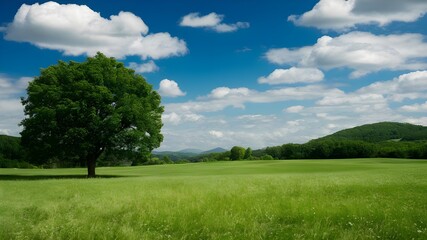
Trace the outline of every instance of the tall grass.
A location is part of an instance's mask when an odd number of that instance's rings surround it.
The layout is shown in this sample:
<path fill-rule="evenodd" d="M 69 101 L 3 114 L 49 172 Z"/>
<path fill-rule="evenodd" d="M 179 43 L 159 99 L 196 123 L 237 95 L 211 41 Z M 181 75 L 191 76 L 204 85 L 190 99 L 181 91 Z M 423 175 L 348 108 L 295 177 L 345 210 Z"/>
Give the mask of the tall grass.
<path fill-rule="evenodd" d="M 120 168 L 99 168 L 100 179 L 80 179 L 85 173 L 84 169 L 23 170 L 13 169 L 0 169 L 0 239 L 427 239 L 427 161 L 388 159 L 360 159 L 354 160 L 288 161 L 266 161 L 226 162 Z"/>

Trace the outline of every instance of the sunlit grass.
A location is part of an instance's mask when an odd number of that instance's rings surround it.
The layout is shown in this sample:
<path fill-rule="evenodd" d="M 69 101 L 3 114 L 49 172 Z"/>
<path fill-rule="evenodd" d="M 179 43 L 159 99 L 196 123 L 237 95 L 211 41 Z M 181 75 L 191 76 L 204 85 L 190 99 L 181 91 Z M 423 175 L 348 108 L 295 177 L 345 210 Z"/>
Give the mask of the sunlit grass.
<path fill-rule="evenodd" d="M 113 168 L 98 168 L 97 173 L 102 177 L 97 179 L 81 179 L 86 169 L 23 170 L 19 169 L 0 169 L 0 239 L 414 239 L 427 239 L 427 161 L 388 159 L 357 159 L 359 160 L 275 161 L 221 162 L 192 164 Z"/>

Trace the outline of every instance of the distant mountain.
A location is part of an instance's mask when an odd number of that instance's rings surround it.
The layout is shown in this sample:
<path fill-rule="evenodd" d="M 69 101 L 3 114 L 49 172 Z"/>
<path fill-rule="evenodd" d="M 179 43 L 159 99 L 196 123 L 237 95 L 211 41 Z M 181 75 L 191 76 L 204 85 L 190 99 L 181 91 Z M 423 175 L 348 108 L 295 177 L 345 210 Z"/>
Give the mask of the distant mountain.
<path fill-rule="evenodd" d="M 222 153 L 228 151 L 228 150 L 219 147 L 206 151 L 205 151 L 197 149 L 191 149 L 191 148 L 178 151 L 154 151 L 152 152 L 153 156 L 160 158 L 162 158 L 166 156 L 170 158 L 170 159 L 174 161 L 182 159 L 188 159 L 197 158 L 198 156 L 210 154 L 215 153 Z"/>
<path fill-rule="evenodd" d="M 205 151 L 198 149 L 187 148 L 189 149 L 184 149 L 177 152 L 182 153 L 190 153 L 199 154 Z"/>
<path fill-rule="evenodd" d="M 388 122 L 381 122 L 379 123 L 369 124 L 343 130 L 327 136 L 317 139 L 318 140 L 334 139 L 341 140 L 339 139 L 350 140 L 359 140 L 374 143 L 378 142 L 391 141 L 406 141 L 427 140 L 427 127 L 423 126 L 406 123 Z"/>
<path fill-rule="evenodd" d="M 197 153 L 182 152 L 166 151 L 153 151 L 152 154 L 155 157 L 162 158 L 167 156 L 168 157 L 172 160 L 175 161 L 175 160 L 186 159 L 194 157 L 200 155 Z"/>
<path fill-rule="evenodd" d="M 222 153 L 227 151 L 229 151 L 225 149 L 220 147 L 219 147 L 206 151 L 205 151 L 200 154 L 204 154 L 217 153 Z"/>

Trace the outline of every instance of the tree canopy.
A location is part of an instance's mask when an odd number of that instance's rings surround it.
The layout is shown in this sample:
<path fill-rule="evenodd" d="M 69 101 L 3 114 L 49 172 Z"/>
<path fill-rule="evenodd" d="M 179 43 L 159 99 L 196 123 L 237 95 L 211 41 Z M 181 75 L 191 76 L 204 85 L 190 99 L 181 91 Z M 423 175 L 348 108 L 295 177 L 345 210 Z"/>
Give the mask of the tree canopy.
<path fill-rule="evenodd" d="M 114 59 L 99 53 L 95 56 L 87 58 L 83 63 L 61 61 L 57 64 L 41 70 L 41 74 L 32 81 L 27 89 L 28 97 L 22 100 L 26 117 L 21 123 L 24 129 L 21 133 L 23 146 L 27 148 L 32 162 L 38 164 L 55 159 L 63 161 L 72 161 L 80 163 L 86 163 L 88 168 L 88 177 L 94 177 L 96 161 L 104 151 L 118 151 L 135 153 L 141 156 L 149 154 L 153 149 L 159 147 L 163 137 L 160 131 L 162 126 L 161 115 L 165 109 L 160 105 L 161 100 L 160 96 L 144 78 Z"/>
<path fill-rule="evenodd" d="M 245 149 L 245 148 L 239 146 L 235 146 L 231 148 L 230 153 L 230 159 L 233 160 L 242 160 L 244 158 L 246 150 Z"/>

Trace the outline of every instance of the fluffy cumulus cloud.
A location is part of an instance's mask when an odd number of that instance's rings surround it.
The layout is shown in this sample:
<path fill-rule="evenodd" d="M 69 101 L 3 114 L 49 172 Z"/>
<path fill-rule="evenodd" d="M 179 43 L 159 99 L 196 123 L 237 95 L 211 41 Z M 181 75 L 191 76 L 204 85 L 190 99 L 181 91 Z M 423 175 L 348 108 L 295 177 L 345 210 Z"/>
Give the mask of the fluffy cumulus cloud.
<path fill-rule="evenodd" d="M 301 87 L 286 87 L 262 91 L 246 88 L 231 88 L 223 87 L 214 89 L 208 94 L 193 101 L 165 104 L 164 128 L 165 140 L 163 149 L 173 149 L 178 150 L 190 146 L 207 149 L 219 146 L 229 148 L 235 145 L 250 146 L 254 149 L 291 142 L 302 143 L 343 129 L 365 124 L 383 121 L 393 121 L 427 125 L 427 118 L 421 115 L 427 111 L 427 71 L 414 71 L 389 80 L 376 82 L 352 91 L 348 92 L 333 87 L 321 85 L 309 85 Z M 249 114 L 245 107 L 254 104 L 271 109 L 262 113 Z M 297 103 L 301 105 L 292 105 L 280 111 L 275 111 L 273 105 Z M 235 108 L 232 115 L 225 115 L 222 111 L 230 107 Z M 219 131 L 223 134 L 220 138 Z"/>
<path fill-rule="evenodd" d="M 349 93 L 342 92 L 326 96 L 316 101 L 314 107 L 304 109 L 304 111 L 315 113 L 317 118 L 321 118 L 330 122 L 339 123 L 339 127 L 346 122 L 350 122 L 355 125 L 380 121 L 396 121 L 416 123 L 420 124 L 423 123 L 419 117 L 408 115 L 401 115 L 405 112 L 422 112 L 426 104 L 418 104 L 406 105 L 399 107 L 391 107 L 405 100 L 418 101 L 427 99 L 425 93 L 427 90 L 427 71 L 418 71 L 400 75 L 392 80 L 376 82 Z"/>
<path fill-rule="evenodd" d="M 33 78 L 27 77 L 23 77 L 18 79 L 14 79 L 7 77 L 3 75 L 0 75 L 0 134 L 14 135 L 18 135 L 19 131 L 18 124 L 24 117 L 23 111 L 23 107 L 19 99 L 21 96 L 25 96 L 25 89 L 27 88 L 28 84 Z"/>
<path fill-rule="evenodd" d="M 426 91 L 427 93 L 427 71 L 417 71 L 401 75 L 398 77 L 388 81 L 379 81 L 367 86 L 362 88 L 357 91 L 358 94 L 374 94 L 384 96 L 393 101 L 400 102 L 406 99 L 427 99 Z"/>
<path fill-rule="evenodd" d="M 366 32 L 353 32 L 333 38 L 328 36 L 324 36 L 318 39 L 316 45 L 293 49 L 285 48 L 271 49 L 266 53 L 266 57 L 270 62 L 278 64 L 296 64 L 303 67 L 317 67 L 327 70 L 344 67 L 354 70 L 351 74 L 351 78 L 357 78 L 372 72 L 383 70 L 418 70 L 426 68 L 427 64 L 421 59 L 427 57 L 427 45 L 422 34 L 406 34 L 376 35 Z"/>
<path fill-rule="evenodd" d="M 341 90 L 320 85 L 307 85 L 309 86 L 295 87 L 288 87 L 263 91 L 259 91 L 246 88 L 232 88 L 222 87 L 214 89 L 206 96 L 201 97 L 196 101 L 190 101 L 182 103 L 177 103 L 165 104 L 166 112 L 194 113 L 213 112 L 221 111 L 229 107 L 240 109 L 244 109 L 246 104 L 251 103 L 271 103 L 294 100 L 309 100 L 318 99 L 328 95 L 336 95 L 343 92 Z"/>
<path fill-rule="evenodd" d="M 159 68 L 155 63 L 155 62 L 151 60 L 145 63 L 141 64 L 139 64 L 134 62 L 130 62 L 129 64 L 129 68 L 133 69 L 138 73 L 146 73 L 155 72 L 159 70 Z"/>
<path fill-rule="evenodd" d="M 247 28 L 251 25 L 247 22 L 238 22 L 231 24 L 222 23 L 224 16 L 213 12 L 209 14 L 202 16 L 198 12 L 194 13 L 191 13 L 185 16 L 181 19 L 180 26 L 198 28 L 208 28 L 220 33 L 237 31 L 239 29 Z"/>
<path fill-rule="evenodd" d="M 10 97 L 23 92 L 27 87 L 30 81 L 34 80 L 33 79 L 32 77 L 22 77 L 18 79 L 15 80 L 7 77 L 3 75 L 0 75 L 0 98 L 5 98 Z"/>
<path fill-rule="evenodd" d="M 257 148 L 283 143 L 283 139 L 296 132 L 301 126 L 292 125 L 292 122 L 283 124 L 283 119 L 279 118 L 275 115 L 264 115 L 258 114 L 250 115 L 244 114 L 236 117 L 224 116 L 219 112 L 229 107 L 233 107 L 242 112 L 246 104 L 267 104 L 292 100 L 314 100 L 319 99 L 328 95 L 335 95 L 340 94 L 341 90 L 318 85 L 311 86 L 282 88 L 264 91 L 258 91 L 246 88 L 231 88 L 223 87 L 214 89 L 207 95 L 199 98 L 195 101 L 189 101 L 181 103 L 173 103 L 165 104 L 165 112 L 162 119 L 165 125 L 162 131 L 165 136 L 165 141 L 162 145 L 162 149 L 170 150 L 171 149 L 177 150 L 192 146 L 203 149 L 207 149 L 220 146 L 227 148 L 236 145 L 249 146 Z M 202 129 L 207 129 L 206 131 L 219 131 L 223 133 L 225 137 L 220 138 L 218 133 L 212 132 L 208 135 L 203 133 Z M 306 135 L 300 135 L 296 141 L 301 142 L 309 140 Z"/>
<path fill-rule="evenodd" d="M 343 93 L 333 96 L 327 96 L 317 102 L 318 105 L 323 106 L 337 106 L 351 104 L 352 106 L 361 104 L 363 105 L 370 104 L 368 105 L 379 104 L 386 104 L 386 99 L 382 96 L 384 95 L 376 94 L 347 94 Z"/>
<path fill-rule="evenodd" d="M 224 135 L 224 133 L 220 131 L 212 130 L 208 132 L 210 133 L 209 134 L 214 137 L 218 138 L 222 138 Z"/>
<path fill-rule="evenodd" d="M 159 91 L 160 95 L 166 97 L 175 97 L 184 96 L 187 94 L 181 90 L 178 85 L 178 83 L 172 80 L 165 79 L 160 82 L 160 86 Z"/>
<path fill-rule="evenodd" d="M 228 97 L 233 98 L 249 96 L 253 91 L 247 88 L 241 87 L 243 88 L 232 88 L 224 87 L 220 87 L 212 90 L 208 97 L 211 98 L 216 99 L 220 99 Z"/>
<path fill-rule="evenodd" d="M 170 123 L 174 125 L 177 125 L 182 123 L 191 122 L 197 122 L 204 119 L 204 116 L 199 114 L 189 113 L 179 114 L 175 112 L 169 112 L 162 115 L 162 121 L 165 123 Z"/>
<path fill-rule="evenodd" d="M 188 50 L 184 41 L 165 32 L 161 33 L 148 34 L 149 28 L 141 18 L 129 12 L 121 12 L 117 15 L 112 15 L 109 19 L 101 17 L 100 13 L 94 11 L 85 5 L 67 4 L 59 4 L 55 2 L 47 2 L 42 4 L 36 3 L 32 5 L 23 4 L 19 9 L 14 18 L 13 22 L 9 24 L 6 30 L 5 39 L 20 42 L 28 42 L 42 48 L 57 50 L 63 52 L 67 55 L 94 55 L 98 50 L 110 56 L 121 58 L 132 55 L 139 56 L 144 59 L 149 58 L 155 59 L 164 58 L 186 54 Z"/>
<path fill-rule="evenodd" d="M 301 15 L 292 15 L 288 17 L 288 20 L 300 26 L 315 27 L 321 29 L 347 30 L 361 24 L 373 24 L 383 26 L 394 21 L 409 22 L 413 22 L 423 16 L 427 11 L 427 1 L 421 0 L 374 0 L 320 0 L 313 8 L 313 9 Z"/>
<path fill-rule="evenodd" d="M 270 74 L 266 77 L 262 77 L 258 79 L 258 83 L 264 83 L 272 85 L 279 84 L 307 83 L 319 82 L 323 80 L 324 76 L 323 72 L 316 68 L 301 68 L 293 67 L 289 69 L 276 69 Z"/>
<path fill-rule="evenodd" d="M 300 105 L 295 105 L 297 106 L 292 106 L 285 109 L 284 110 L 285 112 L 290 113 L 298 113 L 304 110 L 304 106 Z"/>
<path fill-rule="evenodd" d="M 402 112 L 403 111 L 410 112 L 427 112 L 427 100 L 425 103 L 421 104 L 405 105 L 401 107 Z"/>

